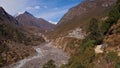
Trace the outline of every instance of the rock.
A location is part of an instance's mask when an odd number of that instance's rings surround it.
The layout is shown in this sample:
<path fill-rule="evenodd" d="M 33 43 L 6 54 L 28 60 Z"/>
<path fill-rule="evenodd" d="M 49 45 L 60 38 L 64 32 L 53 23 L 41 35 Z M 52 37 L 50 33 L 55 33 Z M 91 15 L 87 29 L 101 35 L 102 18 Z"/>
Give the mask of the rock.
<path fill-rule="evenodd" d="M 104 46 L 102 45 L 97 45 L 95 49 L 95 53 L 98 54 L 99 53 L 103 53 L 104 52 L 102 48 Z"/>
<path fill-rule="evenodd" d="M 84 38 L 86 35 L 86 33 L 81 30 L 83 29 L 79 28 L 75 28 L 77 29 L 71 31 L 68 35 L 67 37 L 70 37 L 78 39 L 84 39 Z"/>
<path fill-rule="evenodd" d="M 120 52 L 118 52 L 118 56 L 120 56 Z"/>

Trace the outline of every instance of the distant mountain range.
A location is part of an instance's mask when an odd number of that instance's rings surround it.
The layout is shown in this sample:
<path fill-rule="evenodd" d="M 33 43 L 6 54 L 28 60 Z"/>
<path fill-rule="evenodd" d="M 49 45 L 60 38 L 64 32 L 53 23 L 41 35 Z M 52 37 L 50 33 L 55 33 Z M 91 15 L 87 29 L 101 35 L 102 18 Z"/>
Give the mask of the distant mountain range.
<path fill-rule="evenodd" d="M 21 26 L 27 29 L 28 28 L 29 29 L 30 28 L 34 28 L 42 30 L 48 30 L 48 31 L 53 29 L 55 26 L 54 24 L 50 23 L 47 21 L 41 18 L 37 18 L 35 17 L 31 14 L 29 12 L 25 11 L 24 13 L 16 16 L 16 20 L 19 22 L 20 26 Z"/>

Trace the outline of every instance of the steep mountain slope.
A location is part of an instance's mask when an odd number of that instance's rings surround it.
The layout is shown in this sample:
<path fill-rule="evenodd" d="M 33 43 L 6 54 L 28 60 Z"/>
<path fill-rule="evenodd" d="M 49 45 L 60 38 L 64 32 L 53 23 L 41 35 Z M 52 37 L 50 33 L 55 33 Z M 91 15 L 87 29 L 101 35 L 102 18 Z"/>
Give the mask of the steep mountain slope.
<path fill-rule="evenodd" d="M 109 50 L 113 51 L 112 50 L 119 52 L 119 56 L 120 54 L 120 20 L 118 20 L 116 24 L 115 24 L 109 29 L 108 34 L 108 36 L 107 34 L 104 40 L 104 42 L 108 44 L 110 46 L 106 49 Z"/>
<path fill-rule="evenodd" d="M 70 9 L 63 17 L 59 22 L 55 28 L 53 32 L 49 33 L 49 36 L 47 33 L 48 38 L 52 39 L 50 40 L 53 41 L 53 45 L 54 43 L 56 47 L 58 47 L 62 48 L 67 51 L 67 50 L 72 51 L 71 49 L 75 48 L 74 47 L 74 45 L 78 46 L 77 45 L 76 43 L 80 43 L 76 41 L 80 41 L 81 43 L 81 40 L 85 39 L 86 35 L 88 35 L 87 29 L 88 29 L 90 19 L 93 18 L 97 18 L 101 20 L 98 20 L 102 22 L 101 18 L 102 19 L 108 18 L 106 17 L 108 14 L 108 13 L 115 4 L 116 2 L 116 0 L 84 0 L 83 2 L 76 6 Z M 75 37 L 80 37 L 79 39 Z M 70 36 L 72 33 L 72 37 Z M 75 30 L 78 29 L 77 31 Z M 99 24 L 101 24 L 100 22 Z M 81 38 L 82 37 L 84 38 Z"/>
<path fill-rule="evenodd" d="M 1 22 L 4 21 L 4 23 L 9 23 L 19 25 L 17 20 L 16 20 L 10 15 L 6 12 L 5 11 L 1 6 L 0 9 L 0 20 Z"/>
<path fill-rule="evenodd" d="M 116 0 L 84 0 L 83 2 L 76 6 L 70 9 L 63 17 L 59 22 L 57 25 L 56 29 L 55 27 L 55 32 L 53 33 L 57 33 L 62 34 L 60 33 L 66 34 L 66 30 L 67 31 L 71 30 L 77 27 L 80 27 L 84 30 L 86 30 L 87 27 L 90 19 L 94 17 L 96 18 L 100 18 L 106 15 L 106 13 L 110 10 L 111 6 L 113 6 L 115 4 Z"/>
<path fill-rule="evenodd" d="M 0 67 L 2 67 L 10 64 L 15 62 L 28 56 L 34 53 L 35 52 L 33 48 L 30 46 L 27 45 L 32 45 L 33 42 L 32 41 L 34 38 L 30 34 L 28 35 L 24 33 L 21 29 L 20 27 L 19 29 L 19 24 L 15 18 L 10 15 L 1 7 L 0 8 Z M 36 37 L 40 39 L 36 39 L 38 40 L 41 39 L 41 42 L 44 42 L 44 39 L 42 38 Z"/>
<path fill-rule="evenodd" d="M 111 0 L 85 0 L 79 5 L 69 10 L 67 14 L 61 19 L 52 35 L 56 37 L 52 37 L 52 38 L 53 45 L 54 43 L 56 47 L 61 48 L 67 52 L 71 55 L 71 57 L 68 64 L 61 66 L 61 68 L 119 68 L 120 66 L 120 40 L 120 20 L 119 22 L 120 16 L 120 0 Z"/>
<path fill-rule="evenodd" d="M 33 16 L 33 15 L 26 11 L 25 13 L 24 11 L 24 13 L 17 16 L 16 19 L 16 21 L 17 19 L 19 23 L 22 27 L 26 28 L 30 29 L 28 28 L 33 28 L 41 30 L 52 30 L 53 29 L 55 25 L 52 24 L 45 20 L 41 18 L 37 18 Z"/>
<path fill-rule="evenodd" d="M 91 14 L 92 16 L 92 14 L 97 13 L 98 10 L 97 9 L 101 10 L 100 11 L 104 11 L 105 9 L 109 7 L 114 3 L 115 3 L 115 0 L 106 0 L 108 1 L 104 0 L 85 0 L 85 1 L 78 5 L 70 9 L 59 22 L 58 25 L 65 23 L 68 23 L 66 22 L 72 19 L 76 16 L 81 16 L 82 18 L 82 16 Z M 95 12 L 95 10 L 96 10 L 96 11 Z M 93 12 L 94 10 L 94 13 Z M 101 12 L 101 13 L 102 13 L 103 12 Z"/>

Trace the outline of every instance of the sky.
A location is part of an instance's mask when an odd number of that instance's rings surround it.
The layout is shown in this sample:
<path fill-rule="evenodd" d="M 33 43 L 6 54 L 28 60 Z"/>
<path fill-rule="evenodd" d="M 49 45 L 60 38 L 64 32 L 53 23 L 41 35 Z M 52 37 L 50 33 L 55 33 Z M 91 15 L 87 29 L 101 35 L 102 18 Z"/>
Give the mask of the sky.
<path fill-rule="evenodd" d="M 14 16 L 14 15 L 23 13 L 23 12 L 27 11 L 36 17 L 45 19 L 46 20 L 52 23 L 56 24 L 64 15 L 69 9 L 75 6 L 81 2 L 83 0 L 0 0 L 0 6 L 1 6 L 10 14 Z"/>

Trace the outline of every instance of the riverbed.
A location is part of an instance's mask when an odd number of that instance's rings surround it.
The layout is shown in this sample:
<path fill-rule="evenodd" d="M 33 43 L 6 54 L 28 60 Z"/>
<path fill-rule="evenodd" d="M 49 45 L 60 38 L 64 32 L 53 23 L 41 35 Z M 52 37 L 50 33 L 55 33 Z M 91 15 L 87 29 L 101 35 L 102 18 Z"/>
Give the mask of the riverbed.
<path fill-rule="evenodd" d="M 42 68 L 42 65 L 48 61 L 52 59 L 53 60 L 54 60 L 57 67 L 58 68 L 63 64 L 66 64 L 69 58 L 69 57 L 66 52 L 65 52 L 61 49 L 60 49 L 53 47 L 52 43 L 45 43 L 43 44 L 38 46 L 32 47 L 35 49 L 36 53 L 35 55 L 24 59 L 19 61 L 18 62 L 11 65 L 7 67 L 4 68 Z"/>

